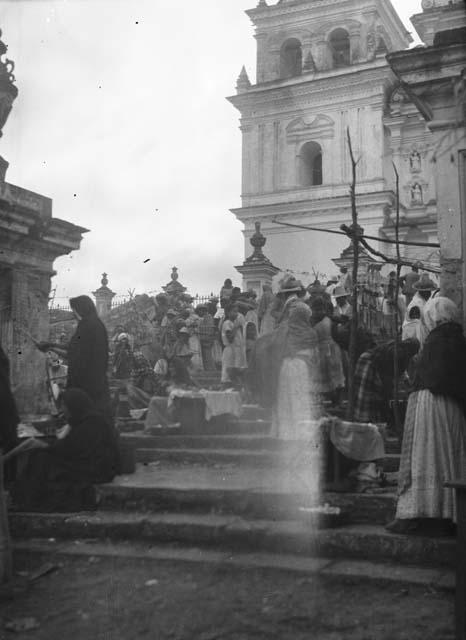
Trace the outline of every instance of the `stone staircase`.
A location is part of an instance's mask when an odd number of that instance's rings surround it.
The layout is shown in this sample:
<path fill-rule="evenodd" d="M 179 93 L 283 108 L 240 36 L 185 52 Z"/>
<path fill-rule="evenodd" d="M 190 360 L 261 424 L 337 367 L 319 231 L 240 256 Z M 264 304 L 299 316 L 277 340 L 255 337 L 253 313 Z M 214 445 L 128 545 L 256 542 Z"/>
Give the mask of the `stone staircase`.
<path fill-rule="evenodd" d="M 333 557 L 394 562 L 400 564 L 445 567 L 453 567 L 455 547 L 453 539 L 393 535 L 386 532 L 383 525 L 394 517 L 396 488 L 392 485 L 373 493 L 339 493 L 325 490 L 322 502 L 341 508 L 343 516 L 338 519 L 325 518 L 317 525 L 316 520 L 300 510 L 309 500 L 306 477 L 294 467 L 287 444 L 269 437 L 270 421 L 266 413 L 257 406 L 245 406 L 242 418 L 212 421 L 208 433 L 192 434 L 161 430 L 157 435 L 146 435 L 137 421 L 127 422 L 123 440 L 134 447 L 138 463 L 135 475 L 120 477 L 113 483 L 99 487 L 99 507 L 96 512 L 81 514 L 11 514 L 10 524 L 15 539 L 84 539 L 141 542 L 157 545 L 176 545 L 232 551 L 248 551 L 293 554 L 298 557 Z M 393 480 L 399 464 L 399 444 L 394 438 L 386 442 L 387 454 L 383 464 L 388 477 Z"/>

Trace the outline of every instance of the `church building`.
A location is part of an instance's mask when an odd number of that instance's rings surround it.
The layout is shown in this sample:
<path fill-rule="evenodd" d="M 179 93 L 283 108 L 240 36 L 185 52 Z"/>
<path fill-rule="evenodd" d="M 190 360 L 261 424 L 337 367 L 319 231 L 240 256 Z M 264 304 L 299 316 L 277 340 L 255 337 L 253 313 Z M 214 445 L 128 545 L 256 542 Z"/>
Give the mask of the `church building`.
<path fill-rule="evenodd" d="M 357 203 L 359 222 L 366 234 L 380 238 L 394 236 L 393 223 L 396 207 L 394 162 L 400 175 L 401 240 L 437 243 L 437 212 L 432 157 L 432 136 L 421 114 L 403 91 L 386 58 L 388 53 L 407 49 L 413 40 L 389 0 L 281 0 L 272 6 L 261 0 L 256 8 L 246 12 L 254 24 L 257 43 L 257 71 L 255 84 L 251 82 L 244 67 L 238 79 L 236 95 L 228 99 L 240 111 L 242 138 L 242 207 L 231 210 L 244 225 L 246 252 L 256 222 L 260 222 L 262 231 L 267 238 L 267 257 L 278 267 L 299 272 L 317 270 L 331 276 L 336 270 L 333 262 L 349 244 L 346 236 L 283 226 L 273 221 L 338 231 L 341 224 L 352 224 L 350 199 L 351 167 L 347 136 L 349 132 L 357 163 Z M 414 247 L 403 248 L 404 255 L 438 265 L 438 251 Z M 388 244 L 372 241 L 374 248 L 392 252 Z"/>

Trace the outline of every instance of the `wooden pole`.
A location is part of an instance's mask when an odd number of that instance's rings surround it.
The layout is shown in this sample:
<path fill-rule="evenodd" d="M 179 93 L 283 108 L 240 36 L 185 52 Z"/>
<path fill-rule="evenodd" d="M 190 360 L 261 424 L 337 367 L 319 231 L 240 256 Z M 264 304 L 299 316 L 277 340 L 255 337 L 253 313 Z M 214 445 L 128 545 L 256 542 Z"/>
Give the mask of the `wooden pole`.
<path fill-rule="evenodd" d="M 348 402 L 347 417 L 349 421 L 354 420 L 355 400 L 355 395 L 354 374 L 356 366 L 357 352 L 358 309 L 358 278 L 359 256 L 359 238 L 358 217 L 356 205 L 356 174 L 357 162 L 354 157 L 350 132 L 348 127 L 347 132 L 347 137 L 352 169 L 352 182 L 350 186 L 351 211 L 352 215 L 352 232 L 351 236 L 353 251 L 353 265 L 352 276 L 353 280 L 352 303 L 352 311 L 349 348 L 348 383 Z"/>
<path fill-rule="evenodd" d="M 392 162 L 396 180 L 396 215 L 395 228 L 396 250 L 397 263 L 396 270 L 396 280 L 394 297 L 395 319 L 394 359 L 393 397 L 394 414 L 396 433 L 401 434 L 401 422 L 398 402 L 399 370 L 398 364 L 399 342 L 399 307 L 398 303 L 400 278 L 401 274 L 401 259 L 399 239 L 400 209 L 399 178 L 399 174 L 396 165 Z"/>

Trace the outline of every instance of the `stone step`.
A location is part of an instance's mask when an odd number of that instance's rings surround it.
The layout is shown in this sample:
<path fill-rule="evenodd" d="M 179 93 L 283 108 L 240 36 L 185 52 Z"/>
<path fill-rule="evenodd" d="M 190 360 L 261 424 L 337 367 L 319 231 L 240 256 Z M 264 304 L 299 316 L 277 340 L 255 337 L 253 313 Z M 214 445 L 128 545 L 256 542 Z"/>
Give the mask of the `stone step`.
<path fill-rule="evenodd" d="M 121 541 L 156 545 L 196 547 L 231 551 L 266 552 L 278 554 L 292 554 L 297 557 L 337 558 L 384 561 L 427 567 L 453 567 L 455 563 L 455 542 L 453 538 L 436 538 L 394 535 L 377 525 L 352 525 L 323 529 L 312 528 L 305 520 L 289 520 L 285 521 L 261 520 L 250 521 L 237 517 L 222 515 L 182 513 L 161 513 L 155 514 L 99 511 L 92 513 L 70 514 L 39 514 L 15 513 L 10 515 L 10 525 L 15 542 L 25 539 L 47 539 L 51 542 L 68 539 L 102 541 Z"/>
<path fill-rule="evenodd" d="M 214 418 L 195 429 L 187 429 L 182 427 L 174 428 L 161 428 L 157 431 L 157 435 L 169 435 L 173 434 L 196 435 L 213 435 L 256 434 L 269 435 L 271 427 L 271 421 L 263 419 L 238 419 L 220 416 Z M 117 418 L 116 423 L 117 428 L 120 433 L 131 433 L 143 431 L 145 425 L 144 421 L 129 418 L 124 420 Z"/>
<path fill-rule="evenodd" d="M 275 450 L 247 449 L 233 448 L 225 449 L 181 447 L 177 446 L 155 447 L 136 447 L 136 461 L 146 464 L 159 461 L 168 462 L 174 464 L 201 464 L 210 465 L 233 464 L 239 466 L 279 467 L 290 463 L 289 453 L 285 447 Z M 386 456 L 383 462 L 383 468 L 385 472 L 397 472 L 399 465 L 399 455 L 392 454 Z"/>
<path fill-rule="evenodd" d="M 143 512 L 155 512 L 159 511 L 232 514 L 253 519 L 269 518 L 276 520 L 284 520 L 297 515 L 300 507 L 309 505 L 309 492 L 264 491 L 251 489 L 247 490 L 237 488 L 204 486 L 189 483 L 184 486 L 175 486 L 162 482 L 157 486 L 102 485 L 98 489 L 101 509 L 109 511 L 120 510 Z M 362 523 L 385 524 L 393 519 L 395 511 L 395 494 L 393 489 L 374 494 L 362 493 L 347 493 L 325 492 L 321 501 L 335 507 L 340 507 L 351 523 Z"/>
<path fill-rule="evenodd" d="M 286 441 L 281 440 L 267 436 L 242 434 L 236 435 L 217 435 L 213 434 L 209 435 L 194 435 L 173 433 L 174 429 L 170 432 L 166 432 L 159 435 L 147 435 L 141 431 L 122 435 L 122 439 L 136 449 L 141 448 L 149 449 L 154 448 L 175 449 L 179 448 L 184 449 L 217 449 L 226 450 L 231 449 L 278 451 L 285 449 L 287 445 Z"/>

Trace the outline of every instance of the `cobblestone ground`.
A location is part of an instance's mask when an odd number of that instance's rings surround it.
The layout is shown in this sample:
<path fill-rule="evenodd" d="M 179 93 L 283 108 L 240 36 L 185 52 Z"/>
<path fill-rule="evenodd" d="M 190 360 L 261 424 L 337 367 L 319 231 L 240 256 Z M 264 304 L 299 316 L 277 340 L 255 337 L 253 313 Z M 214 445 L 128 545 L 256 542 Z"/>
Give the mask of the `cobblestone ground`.
<path fill-rule="evenodd" d="M 172 562 L 146 562 L 139 560 L 70 557 L 58 560 L 59 569 L 32 582 L 28 579 L 33 571 L 52 559 L 34 556 L 30 561 L 25 557 L 17 559 L 14 594 L 3 589 L 0 613 L 0 639 L 15 638 L 19 640 L 137 640 L 142 639 L 163 640 L 453 640 L 453 595 L 422 587 L 391 586 L 347 579 L 321 579 L 273 570 L 237 569 L 218 566 Z M 24 617 L 35 618 L 39 626 L 35 630 L 13 633 L 4 629 L 6 624 Z"/>

